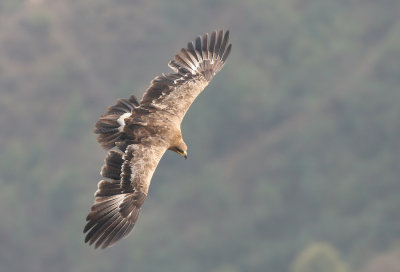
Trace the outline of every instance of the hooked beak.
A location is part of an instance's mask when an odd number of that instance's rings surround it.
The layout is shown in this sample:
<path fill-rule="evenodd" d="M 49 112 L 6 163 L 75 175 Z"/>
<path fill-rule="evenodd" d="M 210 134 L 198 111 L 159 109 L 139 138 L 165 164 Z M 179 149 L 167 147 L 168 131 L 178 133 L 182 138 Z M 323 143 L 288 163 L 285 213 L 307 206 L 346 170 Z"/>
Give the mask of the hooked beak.
<path fill-rule="evenodd" d="M 183 151 L 179 149 L 177 149 L 173 150 L 173 151 L 180 155 L 186 159 L 187 159 L 187 151 Z"/>

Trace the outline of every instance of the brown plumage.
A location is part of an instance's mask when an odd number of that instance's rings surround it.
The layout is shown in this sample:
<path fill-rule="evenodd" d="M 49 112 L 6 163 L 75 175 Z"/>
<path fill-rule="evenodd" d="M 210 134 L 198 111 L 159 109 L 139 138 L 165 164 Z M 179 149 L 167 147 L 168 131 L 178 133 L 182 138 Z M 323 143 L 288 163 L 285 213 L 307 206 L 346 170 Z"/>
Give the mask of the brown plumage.
<path fill-rule="evenodd" d="M 97 139 L 101 146 L 106 149 L 116 148 L 109 151 L 100 173 L 106 179 L 98 182 L 98 189 L 95 194 L 95 200 L 86 219 L 87 223 L 84 229 L 86 234 L 85 241 L 98 247 L 104 248 L 110 246 L 130 233 L 138 217 L 141 208 L 146 198 L 152 176 L 161 158 L 166 150 L 172 150 L 187 158 L 187 147 L 182 138 L 180 126 L 186 112 L 192 103 L 208 84 L 216 73 L 222 68 L 231 50 L 231 44 L 228 45 L 229 31 L 221 31 L 213 31 L 210 36 L 206 34 L 196 39 L 194 43 L 189 42 L 187 48 L 180 51 L 169 64 L 175 73 L 161 75 L 155 78 L 144 94 L 140 103 L 133 95 L 128 99 L 119 99 L 116 104 L 108 108 L 107 112 L 99 118 L 95 126 L 95 133 L 99 135 Z"/>

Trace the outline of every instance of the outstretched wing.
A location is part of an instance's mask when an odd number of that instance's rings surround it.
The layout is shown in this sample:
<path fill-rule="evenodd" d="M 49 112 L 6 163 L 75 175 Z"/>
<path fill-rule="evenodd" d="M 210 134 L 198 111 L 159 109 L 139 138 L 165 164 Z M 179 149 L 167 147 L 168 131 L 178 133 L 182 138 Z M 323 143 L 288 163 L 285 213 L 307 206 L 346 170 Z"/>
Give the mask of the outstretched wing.
<path fill-rule="evenodd" d="M 181 122 L 186 112 L 195 99 L 208 84 L 216 73 L 221 70 L 231 50 L 231 44 L 228 45 L 229 35 L 229 31 L 224 32 L 222 29 L 220 32 L 214 31 L 210 36 L 206 34 L 201 37 L 199 36 L 194 42 L 189 42 L 186 49 L 182 48 L 180 52 L 174 58 L 174 60 L 170 61 L 169 66 L 176 72 L 172 74 L 162 75 L 155 78 L 148 89 L 145 93 L 140 103 L 141 106 L 149 106 L 169 112 L 176 115 Z"/>
<path fill-rule="evenodd" d="M 111 180 L 103 180 L 98 183 L 98 189 L 95 194 L 95 200 L 86 219 L 88 221 L 84 229 L 84 233 L 86 233 L 85 241 L 91 245 L 95 242 L 95 248 L 99 247 L 104 248 L 112 245 L 121 239 L 126 237 L 132 230 L 139 215 L 140 209 L 146 198 L 152 176 L 161 158 L 166 151 L 166 147 L 161 145 L 139 144 L 132 144 L 127 147 L 124 153 L 114 150 L 109 151 L 100 175 Z"/>

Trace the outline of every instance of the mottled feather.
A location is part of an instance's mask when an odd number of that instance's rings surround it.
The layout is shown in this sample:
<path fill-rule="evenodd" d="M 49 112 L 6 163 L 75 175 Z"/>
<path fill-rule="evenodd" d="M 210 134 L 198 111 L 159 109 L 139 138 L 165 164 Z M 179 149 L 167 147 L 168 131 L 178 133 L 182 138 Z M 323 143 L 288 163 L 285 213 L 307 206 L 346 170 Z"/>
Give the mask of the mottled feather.
<path fill-rule="evenodd" d="M 190 42 L 187 48 L 182 50 L 170 61 L 169 65 L 176 73 L 158 76 L 154 79 L 141 100 L 140 105 L 149 105 L 173 114 L 178 117 L 179 122 L 181 122 L 186 112 L 195 99 L 203 90 L 208 84 L 216 73 L 220 71 L 230 53 L 231 48 L 231 44 L 227 45 L 229 38 L 229 31 L 215 31 L 211 34 L 212 38 L 208 43 L 208 33 L 200 37 L 196 38 L 195 43 Z M 214 43 L 217 38 L 217 44 Z"/>
<path fill-rule="evenodd" d="M 113 150 L 109 151 L 109 153 L 102 168 L 102 176 L 112 178 L 112 181 L 103 180 L 99 182 L 98 189 L 95 194 L 95 203 L 92 207 L 87 219 L 87 223 L 84 229 L 86 234 L 85 242 L 89 242 L 90 245 L 95 243 L 95 248 L 99 247 L 104 248 L 127 236 L 135 223 L 138 217 L 141 208 L 146 198 L 152 176 L 162 156 L 167 149 L 167 145 L 152 146 L 141 144 L 133 144 L 128 146 L 123 156 L 121 152 Z M 111 172 L 110 169 L 119 169 L 120 176 L 116 177 L 115 172 Z"/>
<path fill-rule="evenodd" d="M 183 141 L 180 126 L 182 120 L 189 107 L 214 76 L 223 66 L 231 51 L 231 44 L 228 45 L 229 31 L 225 32 L 221 30 L 200 36 L 193 42 L 189 42 L 187 48 L 182 48 L 169 65 L 175 72 L 155 77 L 140 102 L 133 95 L 128 99 L 120 99 L 101 116 L 95 125 L 95 132 L 98 136 L 97 140 L 103 148 L 110 150 L 99 173 L 106 179 L 99 181 L 94 202 L 86 219 L 87 223 L 84 229 L 86 234 L 85 241 L 96 248 L 104 248 L 112 245 L 121 239 L 128 236 L 137 221 L 141 208 L 147 196 L 152 176 L 161 158 L 167 149 L 172 150 L 186 157 L 186 145 Z"/>

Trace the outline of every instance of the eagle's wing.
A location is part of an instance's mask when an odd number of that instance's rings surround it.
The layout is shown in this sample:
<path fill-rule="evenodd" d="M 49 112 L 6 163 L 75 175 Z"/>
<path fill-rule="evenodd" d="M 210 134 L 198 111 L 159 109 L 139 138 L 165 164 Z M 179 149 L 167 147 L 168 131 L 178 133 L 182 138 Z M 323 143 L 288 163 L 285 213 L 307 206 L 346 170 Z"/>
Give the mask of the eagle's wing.
<path fill-rule="evenodd" d="M 161 158 L 166 150 L 166 146 L 157 144 L 151 145 L 151 139 L 148 144 L 133 144 L 128 146 L 124 153 L 114 150 L 109 151 L 100 175 L 111 180 L 103 180 L 98 183 L 98 189 L 95 194 L 95 201 L 87 218 L 87 223 L 84 229 L 84 233 L 86 233 L 85 242 L 89 242 L 90 245 L 95 243 L 95 248 L 99 247 L 103 248 L 110 246 L 130 233 L 139 215 L 140 209 L 146 198 L 152 176 Z"/>
<path fill-rule="evenodd" d="M 129 99 L 121 99 L 117 100 L 116 104 L 112 106 L 108 107 L 107 112 L 100 117 L 96 123 L 94 132 L 98 135 L 97 140 L 104 149 L 110 149 L 114 147 L 119 143 L 125 144 L 127 145 L 133 143 L 132 139 L 128 139 L 127 135 L 123 131 L 125 123 L 125 118 L 130 117 L 135 111 L 139 105 L 139 103 L 133 94 Z M 125 150 L 123 147 L 119 149 Z"/>
<path fill-rule="evenodd" d="M 208 84 L 216 73 L 221 70 L 231 50 L 231 44 L 228 45 L 229 35 L 229 31 L 213 31 L 210 36 L 206 34 L 201 37 L 200 36 L 193 42 L 189 42 L 186 49 L 182 48 L 179 54 L 175 55 L 174 60 L 170 61 L 169 66 L 176 72 L 172 74 L 162 75 L 155 78 L 145 93 L 140 103 L 140 106 L 147 106 L 166 111 L 176 115 L 181 122 L 190 105 Z"/>

